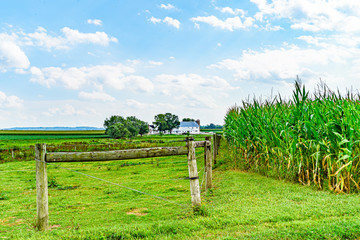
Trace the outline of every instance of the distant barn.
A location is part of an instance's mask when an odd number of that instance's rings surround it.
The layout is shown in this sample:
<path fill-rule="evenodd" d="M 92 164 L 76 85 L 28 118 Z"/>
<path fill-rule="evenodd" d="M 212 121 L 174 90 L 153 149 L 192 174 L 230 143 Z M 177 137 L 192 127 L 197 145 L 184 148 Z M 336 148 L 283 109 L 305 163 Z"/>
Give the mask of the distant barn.
<path fill-rule="evenodd" d="M 173 128 L 172 133 L 177 134 L 188 134 L 186 133 L 193 134 L 199 134 L 200 132 L 200 126 L 197 122 L 193 121 L 190 121 L 186 122 L 180 122 L 180 124 L 179 128 L 174 129 Z"/>

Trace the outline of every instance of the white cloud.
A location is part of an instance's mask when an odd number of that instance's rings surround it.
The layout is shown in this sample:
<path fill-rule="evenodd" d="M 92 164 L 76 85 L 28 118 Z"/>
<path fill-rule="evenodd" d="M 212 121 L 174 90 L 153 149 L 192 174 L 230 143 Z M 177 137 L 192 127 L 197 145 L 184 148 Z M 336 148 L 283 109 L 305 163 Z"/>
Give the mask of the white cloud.
<path fill-rule="evenodd" d="M 25 34 L 25 36 L 28 40 L 27 44 L 29 45 L 33 45 L 47 48 L 48 49 L 54 48 L 57 49 L 69 49 L 69 46 L 67 42 L 63 37 L 53 36 L 48 35 L 47 30 L 41 27 L 38 27 L 36 31 L 33 33 Z"/>
<path fill-rule="evenodd" d="M 222 20 L 213 15 L 211 16 L 200 16 L 191 18 L 191 22 L 192 20 L 196 25 L 196 23 L 201 22 L 208 24 L 214 27 L 220 28 L 224 30 L 233 31 L 237 29 L 245 29 L 250 27 L 253 25 L 254 19 L 250 17 L 245 18 L 245 19 L 244 23 L 239 16 L 231 17 L 232 18 L 227 18 L 224 20 Z"/>
<path fill-rule="evenodd" d="M 316 46 L 325 46 L 328 44 L 320 43 L 324 40 L 325 40 L 324 38 L 314 37 L 316 36 L 312 36 L 306 35 L 308 36 L 301 36 L 297 38 L 301 40 L 302 40 L 309 44 Z"/>
<path fill-rule="evenodd" d="M 124 87 L 123 81 L 121 80 L 127 73 L 131 73 L 135 71 L 133 68 L 126 66 L 122 64 L 116 64 L 114 65 L 100 65 L 89 67 L 84 67 L 76 68 L 74 67 L 65 69 L 57 67 L 52 67 L 42 68 L 32 67 L 30 70 L 32 74 L 32 78 L 30 79 L 32 82 L 36 82 L 47 87 L 50 87 L 56 84 L 63 85 L 65 88 L 77 90 L 80 89 L 86 85 L 88 85 L 99 82 L 104 83 L 108 85 L 116 87 L 118 89 L 123 89 Z"/>
<path fill-rule="evenodd" d="M 267 17 L 284 18 L 289 19 L 291 23 L 291 28 L 314 32 L 323 31 L 332 31 L 333 30 L 343 32 L 360 32 L 360 2 L 348 0 L 346 1 L 319 1 L 309 0 L 293 1 L 275 0 L 268 2 L 265 0 L 250 0 L 256 4 L 260 11 L 255 15 L 256 19 L 262 21 Z"/>
<path fill-rule="evenodd" d="M 72 68 L 64 69 L 57 67 L 50 67 L 39 69 L 41 68 L 33 67 L 29 70 L 32 75 L 30 81 L 35 82 L 45 86 L 49 88 L 57 83 L 63 84 L 66 88 L 71 89 L 79 89 L 89 81 L 89 75 L 90 77 L 89 69 L 85 68 Z"/>
<path fill-rule="evenodd" d="M 360 52 L 358 49 L 349 49 L 335 45 L 329 45 L 325 48 L 308 48 L 302 49 L 296 46 L 293 45 L 276 49 L 266 49 L 262 51 L 244 51 L 240 58 L 236 59 L 226 59 L 209 67 L 214 68 L 227 69 L 235 72 L 236 77 L 241 80 L 258 80 L 263 81 L 286 80 L 293 81 L 296 75 L 311 79 L 318 79 L 322 77 L 336 76 L 340 68 L 348 68 L 349 64 L 351 67 Z"/>
<path fill-rule="evenodd" d="M 157 24 L 162 22 L 167 24 L 168 25 L 176 28 L 179 29 L 181 24 L 179 20 L 171 18 L 172 17 L 166 17 L 162 20 L 163 19 L 156 18 L 152 16 L 152 17 L 148 20 L 154 24 Z"/>
<path fill-rule="evenodd" d="M 69 104 L 65 104 L 61 106 L 49 108 L 46 112 L 42 112 L 42 114 L 48 117 L 61 116 L 86 116 L 89 114 L 88 111 L 84 110 L 77 110 L 73 105 Z"/>
<path fill-rule="evenodd" d="M 118 40 L 114 37 L 109 37 L 105 32 L 87 33 L 82 33 L 77 30 L 74 30 L 67 27 L 64 27 L 61 31 L 63 32 L 68 42 L 72 44 L 85 43 L 90 43 L 102 45 L 106 46 L 107 45 L 111 42 L 118 42 Z"/>
<path fill-rule="evenodd" d="M 230 7 L 225 7 L 221 8 L 217 8 L 221 13 L 225 13 L 233 15 L 239 15 L 243 16 L 245 15 L 245 11 L 242 9 L 233 9 Z"/>
<path fill-rule="evenodd" d="M 23 106 L 23 100 L 16 96 L 9 96 L 4 93 L 5 92 L 0 91 L 0 109 L 3 108 L 19 108 Z"/>
<path fill-rule="evenodd" d="M 141 102 L 137 100 L 133 99 L 126 99 L 125 101 L 125 105 L 129 107 L 129 108 L 133 110 L 136 109 L 141 110 L 141 112 L 152 110 L 157 113 L 161 112 L 165 112 L 170 110 L 171 109 L 173 111 L 179 108 L 177 107 L 179 106 L 173 105 L 175 104 L 156 102 L 158 103 Z"/>
<path fill-rule="evenodd" d="M 105 32 L 86 33 L 82 33 L 77 30 L 66 27 L 62 28 L 61 31 L 64 36 L 52 36 L 47 33 L 46 29 L 42 28 L 43 27 L 38 27 L 34 33 L 24 34 L 23 38 L 27 40 L 26 43 L 28 45 L 32 45 L 44 47 L 48 49 L 68 49 L 72 46 L 79 44 L 96 44 L 104 46 L 108 45 L 112 42 L 118 42 L 117 38 L 108 36 Z"/>
<path fill-rule="evenodd" d="M 166 4 L 162 4 L 161 3 L 160 8 L 167 10 L 171 10 L 176 9 L 175 6 L 169 3 L 169 4 L 164 5 Z"/>
<path fill-rule="evenodd" d="M 148 62 L 150 65 L 159 66 L 163 65 L 163 62 L 156 61 L 152 61 L 152 60 Z"/>
<path fill-rule="evenodd" d="M 94 91 L 90 93 L 88 92 L 81 91 L 79 94 L 79 97 L 83 99 L 96 100 L 100 100 L 105 102 L 108 101 L 115 101 L 115 98 L 101 91 Z"/>
<path fill-rule="evenodd" d="M 172 26 L 178 29 L 180 28 L 180 22 L 176 19 L 174 19 L 170 17 L 165 17 L 163 20 L 163 22 L 169 24 L 167 25 Z"/>
<path fill-rule="evenodd" d="M 151 22 L 155 24 L 162 22 L 161 21 L 161 19 L 157 18 L 156 18 L 152 16 L 150 19 Z"/>
<path fill-rule="evenodd" d="M 205 77 L 195 74 L 184 74 L 178 75 L 162 74 L 157 76 L 155 81 L 157 86 L 157 90 L 162 94 L 169 97 L 172 97 L 176 100 L 182 102 L 187 105 L 191 107 L 204 107 L 215 108 L 217 105 L 213 94 L 214 92 L 231 90 L 234 89 L 227 81 L 217 76 Z"/>
<path fill-rule="evenodd" d="M 102 21 L 98 19 L 88 19 L 87 22 L 89 24 L 98 25 L 96 26 L 101 26 L 102 25 Z"/>
<path fill-rule="evenodd" d="M 127 74 L 133 73 L 136 69 L 120 64 L 116 64 L 114 65 L 100 65 L 89 67 L 85 67 L 75 68 L 75 67 L 64 69 L 57 67 L 52 67 L 42 68 L 32 67 L 30 71 L 32 75 L 30 81 L 38 83 L 49 88 L 55 85 L 59 85 L 69 89 L 78 90 L 83 88 L 86 86 L 94 86 L 98 89 L 102 89 L 103 84 L 117 90 L 129 89 L 135 92 L 152 92 L 154 88 L 153 83 L 145 77 Z M 89 94 L 82 93 L 81 97 L 86 97 L 90 98 Z M 99 93 L 93 93 L 93 96 L 101 97 Z M 101 96 L 108 100 L 111 99 L 103 94 Z"/>
<path fill-rule="evenodd" d="M 4 34 L 0 34 L 0 71 L 5 71 L 10 68 L 11 69 L 26 69 L 30 66 L 30 62 L 26 55 L 18 45 L 17 46 L 16 40 L 16 36 L 12 35 Z"/>
<path fill-rule="evenodd" d="M 132 108 L 143 109 L 147 108 L 150 105 L 148 104 L 139 102 L 139 101 L 132 99 L 127 99 L 126 101 L 126 105 Z"/>
<path fill-rule="evenodd" d="M 142 76 L 130 75 L 131 76 L 127 76 L 122 79 L 121 80 L 126 84 L 128 88 L 136 92 L 145 92 L 149 93 L 153 91 L 154 90 L 154 86 L 152 82 L 148 79 Z"/>

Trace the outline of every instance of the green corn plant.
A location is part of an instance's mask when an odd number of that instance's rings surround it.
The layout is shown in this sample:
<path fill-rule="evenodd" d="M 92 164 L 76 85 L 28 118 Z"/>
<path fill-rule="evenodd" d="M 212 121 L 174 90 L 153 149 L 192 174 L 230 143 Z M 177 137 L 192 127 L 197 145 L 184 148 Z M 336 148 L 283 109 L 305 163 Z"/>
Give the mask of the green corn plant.
<path fill-rule="evenodd" d="M 360 112 L 359 95 L 348 91 L 345 95 L 341 95 L 339 91 L 333 92 L 321 81 L 311 96 L 298 77 L 295 82 L 292 98 L 286 101 L 279 95 L 264 101 L 255 98 L 245 101 L 239 106 L 235 105 L 229 109 L 225 117 L 224 135 L 229 144 L 244 157 L 237 160 L 244 162 L 237 165 L 272 176 L 276 173 L 280 178 L 295 179 L 302 183 L 309 185 L 313 184 L 321 188 L 328 185 L 329 189 L 338 192 L 360 191 L 360 145 Z"/>

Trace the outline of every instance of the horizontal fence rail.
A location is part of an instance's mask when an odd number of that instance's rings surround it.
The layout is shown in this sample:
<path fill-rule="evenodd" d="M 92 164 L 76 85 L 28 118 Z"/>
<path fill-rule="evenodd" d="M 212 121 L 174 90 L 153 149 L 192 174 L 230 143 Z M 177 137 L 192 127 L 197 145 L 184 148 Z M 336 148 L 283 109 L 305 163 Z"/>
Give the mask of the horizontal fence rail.
<path fill-rule="evenodd" d="M 80 162 L 103 161 L 109 161 L 118 160 L 135 159 L 146 158 L 159 157 L 180 155 L 184 155 L 188 154 L 188 146 L 180 146 L 178 147 L 163 147 L 149 148 L 135 149 L 119 150 L 107 151 L 85 152 L 58 152 L 46 153 L 45 162 Z M 197 141 L 193 143 L 195 148 L 200 147 L 205 147 L 206 144 L 211 144 L 211 141 Z"/>
<path fill-rule="evenodd" d="M 121 160 L 132 159 L 148 158 L 157 157 L 169 156 L 182 155 L 186 155 L 188 152 L 188 148 L 185 146 L 178 147 L 166 147 L 146 148 L 138 149 L 118 150 L 108 151 L 86 152 L 60 152 L 46 153 L 46 162 L 80 162 L 103 161 Z"/>

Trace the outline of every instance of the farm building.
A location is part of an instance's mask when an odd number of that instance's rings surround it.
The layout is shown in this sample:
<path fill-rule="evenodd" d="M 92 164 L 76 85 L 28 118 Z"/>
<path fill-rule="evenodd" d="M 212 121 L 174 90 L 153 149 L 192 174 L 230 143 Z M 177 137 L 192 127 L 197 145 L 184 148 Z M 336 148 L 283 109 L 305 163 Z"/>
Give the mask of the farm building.
<path fill-rule="evenodd" d="M 180 124 L 179 128 L 174 129 L 173 128 L 172 133 L 177 134 L 184 134 L 188 133 L 193 134 L 199 134 L 200 132 L 200 125 L 196 122 L 192 121 L 190 122 L 180 122 Z"/>
<path fill-rule="evenodd" d="M 195 121 L 197 122 L 191 121 L 186 121 L 180 122 L 180 124 L 179 128 L 176 128 L 172 130 L 172 133 L 175 134 L 184 134 L 188 133 L 193 134 L 199 134 L 200 132 L 200 120 Z M 153 125 L 149 125 L 149 134 L 159 134 L 159 132 L 157 128 Z M 168 134 L 170 133 L 169 131 L 165 131 L 164 134 Z"/>

